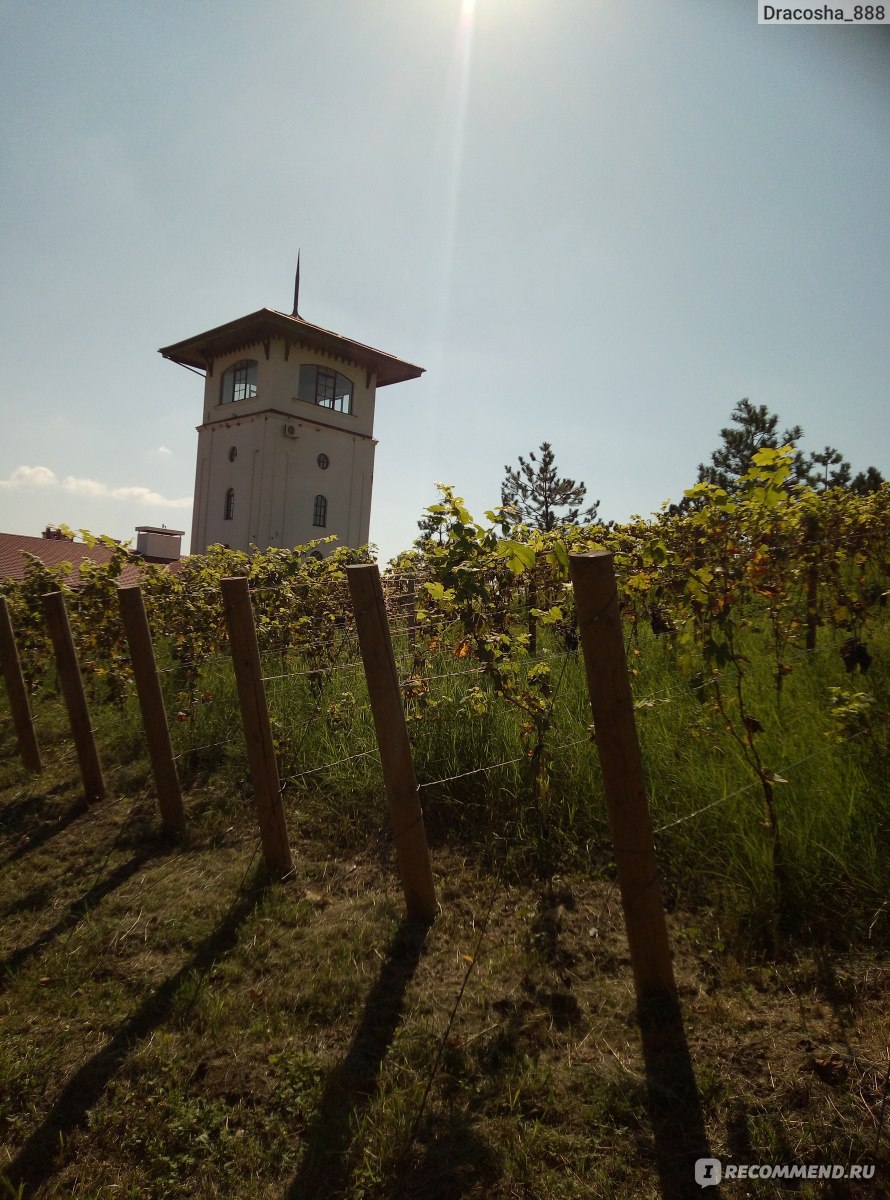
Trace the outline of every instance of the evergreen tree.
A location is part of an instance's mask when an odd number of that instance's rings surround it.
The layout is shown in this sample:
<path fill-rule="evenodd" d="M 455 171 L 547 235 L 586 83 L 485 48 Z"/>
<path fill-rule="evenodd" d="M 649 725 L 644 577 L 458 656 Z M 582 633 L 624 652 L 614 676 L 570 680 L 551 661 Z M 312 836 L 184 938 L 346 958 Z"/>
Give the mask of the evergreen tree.
<path fill-rule="evenodd" d="M 415 541 L 415 546 L 434 540 L 439 544 L 444 544 L 445 538 L 441 522 L 437 521 L 434 515 L 426 512 L 416 523 L 420 532 Z"/>
<path fill-rule="evenodd" d="M 880 472 L 873 466 L 853 477 L 851 465 L 835 447 L 827 446 L 821 451 L 804 455 L 796 446 L 804 435 L 801 427 L 796 425 L 778 434 L 779 416 L 769 411 L 765 405 L 753 406 L 748 399 L 742 399 L 730 415 L 734 425 L 721 429 L 722 445 L 711 454 L 711 463 L 698 465 L 698 481 L 714 483 L 730 492 L 737 491 L 739 478 L 749 469 L 754 453 L 765 447 L 773 448 L 789 444 L 796 450 L 790 484 L 804 484 L 819 492 L 835 487 L 848 488 L 861 494 L 877 490 L 884 481 Z"/>
<path fill-rule="evenodd" d="M 834 487 L 849 487 L 852 480 L 852 472 L 850 463 L 844 460 L 841 452 L 827 445 L 822 452 L 811 454 L 806 463 L 807 477 L 806 482 L 817 491 L 824 491 Z"/>
<path fill-rule="evenodd" d="M 737 404 L 729 419 L 736 424 L 721 429 L 722 445 L 711 454 L 711 464 L 699 464 L 697 481 L 713 483 L 731 492 L 737 489 L 739 477 L 747 471 L 756 452 L 765 447 L 774 448 L 783 445 L 795 445 L 803 436 L 803 429 L 798 425 L 784 430 L 780 437 L 777 432 L 779 416 L 770 412 L 765 405 L 754 407 L 746 397 Z M 807 472 L 802 455 L 798 451 L 795 461 L 795 478 L 799 477 Z"/>
<path fill-rule="evenodd" d="M 849 485 L 851 491 L 860 495 L 865 495 L 879 490 L 885 481 L 883 475 L 873 466 L 869 466 L 865 472 L 859 472 L 851 481 Z"/>
<path fill-rule="evenodd" d="M 501 504 L 515 512 L 516 521 L 541 530 L 549 531 L 559 526 L 595 522 L 599 504 L 598 500 L 582 511 L 580 507 L 586 496 L 586 486 L 571 479 L 559 477 L 551 444 L 544 442 L 539 449 L 540 458 L 532 451 L 526 459 L 519 455 L 519 468 L 505 467 L 506 475 L 501 486 Z"/>

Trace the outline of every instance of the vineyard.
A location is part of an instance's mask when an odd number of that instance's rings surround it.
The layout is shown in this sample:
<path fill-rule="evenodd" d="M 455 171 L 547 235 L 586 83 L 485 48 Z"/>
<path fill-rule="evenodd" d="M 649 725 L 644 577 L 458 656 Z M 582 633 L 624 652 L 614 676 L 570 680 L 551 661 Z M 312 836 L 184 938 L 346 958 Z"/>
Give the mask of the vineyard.
<path fill-rule="evenodd" d="M 613 835 L 592 721 L 574 557 L 608 551 L 614 569 L 651 825 L 681 996 L 719 996 L 732 1022 L 732 972 L 796 991 L 801 962 L 864 961 L 860 1049 L 812 1053 L 816 1081 L 801 1104 L 793 1154 L 769 1105 L 748 1128 L 748 1161 L 875 1161 L 885 1120 L 887 1063 L 869 1024 L 890 936 L 890 630 L 885 605 L 890 574 L 890 486 L 867 495 L 789 487 L 790 454 L 760 450 L 737 494 L 699 483 L 680 508 L 626 524 L 539 531 L 513 526 L 501 509 L 476 521 L 450 487 L 427 512 L 426 537 L 381 573 L 383 599 L 440 914 L 428 935 L 402 920 L 388 782 L 349 572 L 369 555 L 319 544 L 247 555 L 215 547 L 175 572 L 143 563 L 138 573 L 169 756 L 164 776 L 146 753 L 148 726 L 125 621 L 120 576 L 133 557 L 121 546 L 105 566 L 84 565 L 77 586 L 33 560 L 23 583 L 1 585 L 33 721 L 30 755 L 5 708 L 0 742 L 3 832 L 0 1175 L 9 1195 L 567 1196 L 687 1194 L 677 1173 L 701 1148 L 740 1153 L 727 1131 L 734 1099 L 695 1036 L 695 1011 L 685 1014 L 685 1099 L 659 1103 L 657 1052 L 643 1034 L 647 1086 L 601 1072 L 623 1056 L 586 1043 L 605 1004 L 632 1013 Z M 223 581 L 246 580 L 272 775 L 263 800 L 244 697 Z M 46 597 L 60 594 L 71 632 L 95 758 L 90 772 L 76 749 Z M 272 870 L 262 805 L 280 810 L 286 867 Z M 788 1108 L 788 1094 L 776 1087 L 775 1113 Z"/>

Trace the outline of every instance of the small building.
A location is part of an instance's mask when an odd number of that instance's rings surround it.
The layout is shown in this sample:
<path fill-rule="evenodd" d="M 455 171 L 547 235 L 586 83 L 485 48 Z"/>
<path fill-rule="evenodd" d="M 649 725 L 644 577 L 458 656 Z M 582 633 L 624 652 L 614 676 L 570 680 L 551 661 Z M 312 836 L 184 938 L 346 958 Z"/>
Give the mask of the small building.
<path fill-rule="evenodd" d="M 373 429 L 377 388 L 420 377 L 422 368 L 303 320 L 297 313 L 299 267 L 292 315 L 265 308 L 159 350 L 164 357 L 204 375 L 203 420 L 199 426 L 191 553 L 201 553 L 215 543 L 242 550 L 298 546 L 334 534 L 342 545 L 357 547 L 368 542 L 375 448 Z"/>

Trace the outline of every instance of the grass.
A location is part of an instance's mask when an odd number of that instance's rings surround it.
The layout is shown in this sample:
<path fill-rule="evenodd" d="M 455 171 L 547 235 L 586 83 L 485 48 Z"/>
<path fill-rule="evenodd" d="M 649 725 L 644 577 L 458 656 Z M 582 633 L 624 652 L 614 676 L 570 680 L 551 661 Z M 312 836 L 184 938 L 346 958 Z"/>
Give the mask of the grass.
<path fill-rule="evenodd" d="M 530 797 L 513 714 L 472 691 L 479 677 L 455 674 L 455 658 L 431 654 L 423 665 L 430 688 L 408 704 L 418 775 L 425 805 L 441 914 L 429 931 L 404 924 L 377 760 L 366 753 L 374 738 L 361 673 L 346 656 L 321 688 L 303 676 L 268 684 L 296 870 L 285 884 L 263 884 L 232 682 L 225 663 L 209 664 L 193 705 L 167 678 L 174 742 L 187 789 L 188 839 L 176 845 L 161 838 L 134 705 L 93 706 L 110 797 L 89 809 L 80 802 L 75 762 L 57 699 L 41 696 L 36 713 L 46 771 L 30 778 L 17 764 L 7 722 L 0 731 L 0 1194 L 54 1197 L 348 1197 L 352 1200 L 683 1196 L 691 1193 L 691 1158 L 703 1148 L 734 1162 L 879 1162 L 873 1183 L 802 1184 L 801 1197 L 885 1195 L 888 1063 L 883 1005 L 888 983 L 887 766 L 879 752 L 887 703 L 887 625 L 872 637 L 873 673 L 850 680 L 830 643 L 795 669 L 778 704 L 765 667 L 755 663 L 751 707 L 763 725 L 763 754 L 789 781 L 779 793 L 780 814 L 794 881 L 793 907 L 780 953 L 765 954 L 763 934 L 774 886 L 756 786 L 714 713 L 674 671 L 667 643 L 646 638 L 630 648 L 639 725 L 669 914 L 682 1018 L 637 1016 L 581 670 L 555 646 L 542 646 L 558 680 L 551 791 L 545 803 Z M 827 706 L 829 687 L 868 691 L 875 699 L 868 729 L 850 741 Z M 773 1183 L 750 1181 L 751 1197 L 775 1196 Z M 267 655 L 265 673 L 287 674 Z"/>

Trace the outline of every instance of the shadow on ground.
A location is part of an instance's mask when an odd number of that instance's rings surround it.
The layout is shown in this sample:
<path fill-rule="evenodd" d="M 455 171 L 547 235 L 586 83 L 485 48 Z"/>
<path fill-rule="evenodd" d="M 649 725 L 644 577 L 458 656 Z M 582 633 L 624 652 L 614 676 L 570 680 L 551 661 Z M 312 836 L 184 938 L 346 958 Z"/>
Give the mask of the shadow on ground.
<path fill-rule="evenodd" d="M 379 1073 L 400 1021 L 407 988 L 417 968 L 428 930 L 427 926 L 405 920 L 398 928 L 387 950 L 380 973 L 367 999 L 363 1013 L 345 1057 L 332 1071 L 327 1079 L 317 1115 L 306 1136 L 306 1144 L 300 1168 L 286 1193 L 287 1200 L 332 1200 L 346 1189 L 354 1166 L 350 1139 L 354 1114 L 365 1110 L 377 1091 Z"/>
<path fill-rule="evenodd" d="M 681 1200 L 702 1193 L 695 1181 L 695 1163 L 697 1159 L 712 1157 L 707 1137 L 701 1103 L 679 1005 L 673 997 L 639 1002 L 637 1013 L 642 1037 L 648 1096 L 648 1110 L 654 1134 L 656 1165 L 663 1200 Z M 719 1187 L 710 1187 L 707 1192 L 708 1197 L 719 1195 Z"/>
<path fill-rule="evenodd" d="M 35 800 L 30 799 L 15 805 L 9 805 L 4 808 L 3 815 L 4 830 L 9 835 L 15 834 L 28 817 L 36 816 L 41 819 L 39 825 L 26 835 L 20 844 L 5 857 L 0 865 L 7 866 L 41 847 L 89 812 L 91 807 L 82 798 L 73 801 L 60 815 L 42 818 L 43 797 Z"/>
<path fill-rule="evenodd" d="M 0 960 L 0 994 L 9 983 L 9 977 L 19 970 L 25 963 L 63 933 L 75 927 L 87 913 L 96 907 L 102 899 L 118 888 L 141 869 L 149 860 L 166 851 L 167 845 L 155 845 L 141 851 L 119 866 L 105 878 L 95 884 L 78 899 L 71 903 L 66 913 L 52 926 L 41 933 L 32 943 L 14 950 L 4 959 Z M 18 907 L 25 907 L 29 901 L 27 897 L 18 902 Z M 46 893 L 38 888 L 38 897 Z"/>
<path fill-rule="evenodd" d="M 256 908 L 264 892 L 258 875 L 249 891 L 238 895 L 223 919 L 201 944 L 193 956 L 182 968 L 153 991 L 121 1026 L 106 1045 L 71 1076 L 42 1123 L 23 1145 L 5 1172 L 13 1189 L 21 1188 L 25 1196 L 37 1191 L 62 1167 L 58 1159 L 60 1149 L 71 1132 L 84 1126 L 89 1114 L 134 1048 L 170 1017 L 180 988 L 196 971 L 203 980 L 217 961 L 236 946 L 239 928 Z"/>

